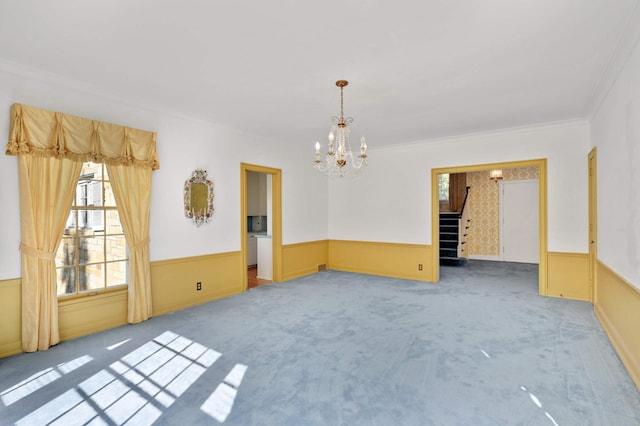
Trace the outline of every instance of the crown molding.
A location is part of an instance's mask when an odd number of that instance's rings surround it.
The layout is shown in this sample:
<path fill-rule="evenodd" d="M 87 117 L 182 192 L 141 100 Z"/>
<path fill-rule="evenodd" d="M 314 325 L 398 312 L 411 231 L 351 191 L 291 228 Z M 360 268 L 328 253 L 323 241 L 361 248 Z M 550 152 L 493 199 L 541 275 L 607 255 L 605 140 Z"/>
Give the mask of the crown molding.
<path fill-rule="evenodd" d="M 441 145 L 453 142 L 461 142 L 480 137 L 493 136 L 497 136 L 509 134 L 528 133 L 533 131 L 554 129 L 580 125 L 590 126 L 587 118 L 575 118 L 573 119 L 561 120 L 549 122 L 536 123 L 527 125 L 518 126 L 482 131 L 433 138 L 404 143 L 381 145 L 369 148 L 370 151 L 375 151 L 394 150 L 403 147 L 408 147 L 428 145 Z"/>

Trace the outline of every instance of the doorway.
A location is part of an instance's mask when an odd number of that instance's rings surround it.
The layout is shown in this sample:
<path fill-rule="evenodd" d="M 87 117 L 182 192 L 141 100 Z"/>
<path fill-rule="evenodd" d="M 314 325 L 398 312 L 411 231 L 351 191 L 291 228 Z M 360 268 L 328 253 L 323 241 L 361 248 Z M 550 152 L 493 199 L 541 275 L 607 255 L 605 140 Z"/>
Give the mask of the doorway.
<path fill-rule="evenodd" d="M 249 282 L 250 276 L 252 285 L 281 281 L 281 240 L 281 193 L 281 170 L 262 166 L 241 163 L 241 240 L 242 280 L 245 292 L 250 287 Z M 249 270 L 249 266 L 254 266 L 255 261 L 255 269 Z"/>
<path fill-rule="evenodd" d="M 272 252 L 270 239 L 272 234 L 272 178 L 270 174 L 251 171 L 247 171 L 247 254 L 248 276 L 247 287 L 252 288 L 267 284 L 272 282 Z"/>
<path fill-rule="evenodd" d="M 540 295 L 547 295 L 547 213 L 546 202 L 547 198 L 546 183 L 546 159 L 537 159 L 511 162 L 486 164 L 432 169 L 431 178 L 431 199 L 432 207 L 431 211 L 432 233 L 432 277 L 431 281 L 438 282 L 440 277 L 440 266 L 439 257 L 440 253 L 439 240 L 439 203 L 438 176 L 442 174 L 465 173 L 503 169 L 509 169 L 537 167 L 538 173 L 537 191 L 538 229 L 537 243 L 538 257 L 538 291 Z"/>

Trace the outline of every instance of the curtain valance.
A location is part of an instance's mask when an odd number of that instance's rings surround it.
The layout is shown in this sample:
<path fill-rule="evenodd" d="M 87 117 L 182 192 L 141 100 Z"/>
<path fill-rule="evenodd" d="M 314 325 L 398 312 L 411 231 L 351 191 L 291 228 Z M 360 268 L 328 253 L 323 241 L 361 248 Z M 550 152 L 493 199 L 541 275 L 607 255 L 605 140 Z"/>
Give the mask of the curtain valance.
<path fill-rule="evenodd" d="M 78 161 L 91 161 L 117 165 L 131 165 L 151 168 L 153 170 L 160 169 L 156 149 L 156 133 L 46 110 L 14 103 L 11 109 L 11 126 L 6 155 L 35 155 L 47 157 L 66 158 Z"/>

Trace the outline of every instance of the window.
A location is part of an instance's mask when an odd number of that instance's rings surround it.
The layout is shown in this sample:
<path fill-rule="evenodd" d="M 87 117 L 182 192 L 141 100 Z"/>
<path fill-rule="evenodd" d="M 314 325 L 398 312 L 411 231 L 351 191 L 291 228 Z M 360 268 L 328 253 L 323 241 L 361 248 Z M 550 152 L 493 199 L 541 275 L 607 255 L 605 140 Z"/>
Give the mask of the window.
<path fill-rule="evenodd" d="M 445 173 L 446 174 L 439 174 L 438 177 L 438 185 L 439 197 L 439 201 L 448 201 L 449 199 L 449 181 L 450 175 Z"/>
<path fill-rule="evenodd" d="M 76 189 L 76 193 L 63 234 L 62 240 L 56 254 L 57 288 L 58 297 L 96 291 L 127 284 L 128 268 L 128 251 L 126 242 L 108 175 L 104 164 L 86 162 L 83 166 Z"/>

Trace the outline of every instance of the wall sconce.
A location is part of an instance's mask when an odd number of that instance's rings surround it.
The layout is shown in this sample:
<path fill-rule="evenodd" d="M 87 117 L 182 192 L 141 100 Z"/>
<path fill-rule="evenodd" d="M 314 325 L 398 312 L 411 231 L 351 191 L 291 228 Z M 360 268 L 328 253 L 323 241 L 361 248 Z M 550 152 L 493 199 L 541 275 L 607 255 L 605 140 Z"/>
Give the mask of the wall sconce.
<path fill-rule="evenodd" d="M 491 170 L 489 176 L 490 174 L 490 179 L 495 181 L 497 184 L 498 180 L 503 180 L 503 172 L 501 169 L 497 169 L 495 170 Z"/>

